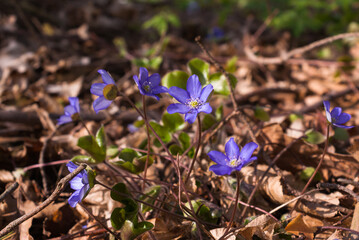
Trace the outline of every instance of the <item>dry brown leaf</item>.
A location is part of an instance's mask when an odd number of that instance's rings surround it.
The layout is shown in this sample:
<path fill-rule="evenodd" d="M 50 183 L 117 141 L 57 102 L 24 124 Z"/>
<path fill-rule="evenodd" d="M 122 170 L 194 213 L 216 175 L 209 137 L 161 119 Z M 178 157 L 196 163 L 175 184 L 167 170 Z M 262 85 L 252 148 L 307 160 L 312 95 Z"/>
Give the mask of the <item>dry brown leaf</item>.
<path fill-rule="evenodd" d="M 273 236 L 274 230 L 276 224 L 275 220 L 267 215 L 263 214 L 256 218 L 245 226 L 245 227 L 240 229 L 239 232 L 240 236 L 244 237 L 247 240 L 251 240 L 253 237 L 255 235 L 261 239 L 266 240 L 271 240 Z"/>
<path fill-rule="evenodd" d="M 217 229 L 212 229 L 210 232 L 215 239 L 217 240 L 221 238 L 224 234 L 227 228 L 215 228 Z M 232 233 L 228 234 L 224 240 L 236 240 L 236 236 Z"/>
<path fill-rule="evenodd" d="M 321 226 L 324 224 L 318 220 L 314 220 L 313 218 L 309 219 L 312 221 L 305 221 L 305 220 L 301 214 L 300 214 L 290 222 L 288 224 L 285 229 L 287 232 L 292 233 L 296 235 L 304 234 L 308 239 L 313 239 L 314 235 L 314 231 L 315 233 L 317 229 L 317 226 Z"/>

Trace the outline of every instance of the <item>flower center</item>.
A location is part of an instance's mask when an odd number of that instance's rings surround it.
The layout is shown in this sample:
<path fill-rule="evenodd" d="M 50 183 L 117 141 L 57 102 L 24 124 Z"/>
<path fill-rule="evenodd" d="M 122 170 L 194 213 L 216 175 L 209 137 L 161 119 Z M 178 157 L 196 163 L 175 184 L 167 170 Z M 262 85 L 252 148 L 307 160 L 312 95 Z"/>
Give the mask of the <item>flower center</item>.
<path fill-rule="evenodd" d="M 197 99 L 188 99 L 186 103 L 186 106 L 187 104 L 190 108 L 194 109 L 198 109 L 201 105 L 203 105 L 202 101 L 200 99 L 196 98 Z"/>
<path fill-rule="evenodd" d="M 77 121 L 81 118 L 80 117 L 79 113 L 75 113 L 71 115 L 72 122 L 73 121 Z"/>
<path fill-rule="evenodd" d="M 232 159 L 229 159 L 231 160 L 227 162 L 227 166 L 234 168 L 239 166 L 241 163 L 242 162 L 240 158 L 236 159 L 236 158 Z"/>
<path fill-rule="evenodd" d="M 114 100 L 117 96 L 118 91 L 117 87 L 113 84 L 109 84 L 104 87 L 103 92 L 104 97 L 108 100 Z"/>

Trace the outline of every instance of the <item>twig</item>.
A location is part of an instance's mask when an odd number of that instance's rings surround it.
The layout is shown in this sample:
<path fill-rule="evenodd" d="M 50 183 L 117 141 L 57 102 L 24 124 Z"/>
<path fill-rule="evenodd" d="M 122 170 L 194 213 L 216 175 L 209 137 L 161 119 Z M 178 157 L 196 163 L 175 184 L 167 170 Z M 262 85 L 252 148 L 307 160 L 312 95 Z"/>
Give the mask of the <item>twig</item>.
<path fill-rule="evenodd" d="M 330 229 L 336 230 L 347 231 L 351 233 L 359 236 L 359 232 L 351 229 L 337 226 L 318 226 L 317 228 L 319 229 L 316 231 L 320 231 L 329 229 L 332 230 Z"/>
<path fill-rule="evenodd" d="M 186 185 L 189 179 L 195 163 L 199 149 L 201 145 L 201 141 L 202 129 L 201 121 L 199 115 L 197 115 L 198 125 L 198 133 L 197 146 L 191 163 L 185 180 L 184 183 Z"/>
<path fill-rule="evenodd" d="M 271 57 L 267 58 L 267 57 L 256 56 L 251 49 L 247 46 L 244 47 L 244 51 L 247 57 L 252 61 L 259 64 L 281 64 L 283 63 L 294 56 L 298 54 L 302 54 L 313 49 L 340 39 L 352 37 L 359 37 L 359 33 L 357 32 L 353 32 L 355 33 L 344 33 L 333 36 L 319 40 L 302 47 L 293 49 L 294 50 L 289 51 L 289 52 L 277 57 Z"/>
<path fill-rule="evenodd" d="M 317 184 L 318 189 L 319 188 L 323 188 L 336 189 L 347 193 L 356 199 L 357 202 L 359 202 L 359 196 L 356 194 L 351 190 L 343 186 L 333 183 L 321 183 Z"/>
<path fill-rule="evenodd" d="M 83 170 L 86 168 L 86 164 L 82 164 L 71 173 L 66 176 L 59 181 L 56 188 L 52 194 L 43 202 L 38 206 L 32 210 L 32 211 L 13 221 L 0 231 L 0 237 L 2 237 L 12 231 L 14 228 L 22 223 L 35 215 L 41 211 L 54 201 L 65 188 L 68 182 L 72 179 Z"/>
<path fill-rule="evenodd" d="M 142 189 L 143 190 L 145 189 L 146 179 L 148 165 L 150 154 L 150 134 L 149 129 L 150 128 L 146 127 L 147 139 L 147 153 L 145 165 L 143 176 L 143 180 Z M 143 108 L 143 112 L 145 120 L 146 121 L 148 121 L 147 111 L 146 110 L 146 106 L 145 95 L 142 96 Z"/>
<path fill-rule="evenodd" d="M 94 219 L 105 229 L 115 237 L 115 239 L 119 239 L 116 234 L 103 223 L 95 216 L 80 202 L 78 204 L 84 209 L 87 214 L 88 214 Z"/>
<path fill-rule="evenodd" d="M 7 188 L 0 196 L 0 202 L 4 200 L 5 197 L 15 191 L 19 185 L 18 182 L 15 182 Z"/>

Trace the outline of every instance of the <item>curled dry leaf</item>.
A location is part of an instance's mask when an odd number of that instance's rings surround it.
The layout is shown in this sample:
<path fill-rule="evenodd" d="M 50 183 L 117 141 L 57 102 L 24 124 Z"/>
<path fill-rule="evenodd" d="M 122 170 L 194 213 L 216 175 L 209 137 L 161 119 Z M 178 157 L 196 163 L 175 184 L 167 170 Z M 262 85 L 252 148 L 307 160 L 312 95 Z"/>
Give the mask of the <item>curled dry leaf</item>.
<path fill-rule="evenodd" d="M 256 218 L 238 231 L 239 235 L 247 240 L 249 240 L 253 239 L 254 234 L 255 235 L 261 239 L 266 240 L 271 240 L 273 236 L 275 227 L 278 227 L 277 224 L 274 219 L 270 217 L 267 215 L 263 214 Z"/>
<path fill-rule="evenodd" d="M 317 226 L 323 226 L 322 222 L 316 219 L 305 216 L 304 217 L 300 214 L 290 222 L 288 224 L 285 229 L 288 232 L 297 235 L 303 234 L 307 239 L 313 239 L 315 233 L 317 229 Z"/>

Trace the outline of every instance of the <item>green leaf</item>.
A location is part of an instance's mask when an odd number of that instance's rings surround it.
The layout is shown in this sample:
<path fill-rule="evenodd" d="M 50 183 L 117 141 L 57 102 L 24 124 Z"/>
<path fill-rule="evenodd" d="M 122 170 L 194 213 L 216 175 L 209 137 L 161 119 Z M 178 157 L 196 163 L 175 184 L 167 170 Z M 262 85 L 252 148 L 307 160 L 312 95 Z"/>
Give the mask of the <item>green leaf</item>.
<path fill-rule="evenodd" d="M 342 128 L 335 128 L 334 132 L 335 130 L 334 138 L 341 141 L 347 141 L 349 139 L 349 135 L 347 131 L 348 130 L 346 130 Z"/>
<path fill-rule="evenodd" d="M 143 156 L 139 158 L 135 158 L 133 162 L 134 168 L 135 166 L 135 171 L 131 173 L 138 174 L 144 171 L 146 162 L 147 160 L 147 155 L 146 155 L 144 156 Z M 154 161 L 152 157 L 149 157 L 148 160 L 148 167 L 152 165 Z"/>
<path fill-rule="evenodd" d="M 315 170 L 315 168 L 311 167 L 306 167 L 300 174 L 300 178 L 304 181 L 308 181 L 313 174 Z M 320 172 L 317 172 L 313 180 L 318 181 L 322 180 L 321 179 L 321 177 L 319 173 Z"/>
<path fill-rule="evenodd" d="M 181 115 L 182 114 L 176 113 L 170 114 L 167 112 L 165 112 L 162 117 L 162 121 L 164 125 L 164 127 L 168 129 L 169 131 L 174 132 L 180 130 L 182 130 L 185 126 L 185 122 Z"/>
<path fill-rule="evenodd" d="M 237 56 L 233 56 L 232 58 L 228 60 L 226 64 L 225 69 L 228 73 L 233 73 L 237 70 L 237 66 L 236 66 L 238 58 Z"/>
<path fill-rule="evenodd" d="M 89 135 L 81 137 L 78 140 L 77 146 L 78 146 L 83 149 L 92 156 L 96 163 L 99 163 L 105 160 L 106 154 L 104 150 L 98 145 L 98 143 L 93 136 Z"/>
<path fill-rule="evenodd" d="M 175 155 L 179 154 L 181 155 L 183 152 L 182 148 L 176 144 L 172 144 L 169 148 L 168 150 L 169 150 L 172 155 L 177 156 Z"/>
<path fill-rule="evenodd" d="M 137 216 L 138 207 L 136 202 L 135 201 L 131 199 L 126 199 L 128 200 L 125 205 L 126 205 L 125 208 L 115 208 L 112 213 L 111 216 L 111 224 L 115 230 L 118 230 L 122 228 L 126 220 L 133 221 Z"/>
<path fill-rule="evenodd" d="M 90 187 L 91 188 L 93 188 L 95 184 L 95 178 L 97 174 L 96 175 L 96 171 L 94 171 L 91 167 L 87 166 L 86 169 L 86 170 L 88 174 L 88 179 Z"/>
<path fill-rule="evenodd" d="M 161 191 L 162 187 L 159 185 L 153 185 L 155 186 L 151 186 L 145 189 L 144 194 L 139 197 L 139 199 L 149 204 L 153 205 L 156 199 L 159 195 Z M 140 205 L 140 209 L 142 213 L 144 213 L 150 211 L 152 208 L 150 206 L 141 203 Z"/>
<path fill-rule="evenodd" d="M 324 142 L 325 140 L 325 136 L 319 132 L 314 130 L 315 129 L 310 129 L 304 133 L 306 134 L 304 135 L 308 136 L 304 139 L 308 142 L 312 144 L 320 144 Z"/>
<path fill-rule="evenodd" d="M 176 70 L 166 74 L 162 79 L 162 85 L 168 88 L 175 86 L 183 89 L 186 90 L 186 86 L 189 76 L 186 72 L 177 70 Z"/>
<path fill-rule="evenodd" d="M 198 58 L 194 58 L 188 62 L 188 66 L 191 72 L 191 75 L 196 74 L 199 78 L 200 83 L 201 81 L 202 86 L 206 85 L 208 81 L 209 77 L 209 64 L 206 62 Z"/>
<path fill-rule="evenodd" d="M 162 126 L 156 122 L 152 121 L 151 120 L 150 124 L 155 131 L 164 143 L 167 143 L 171 141 L 172 137 L 171 133 L 170 132 L 167 128 Z"/>
<path fill-rule="evenodd" d="M 112 145 L 108 147 L 106 151 L 106 156 L 110 157 L 108 158 L 111 159 L 112 159 L 118 156 L 120 152 L 118 148 L 118 146 L 114 145 Z"/>
<path fill-rule="evenodd" d="M 298 119 L 303 119 L 303 116 L 299 114 L 295 114 L 293 113 L 289 115 L 289 118 L 290 122 L 293 122 Z"/>
<path fill-rule="evenodd" d="M 98 144 L 98 145 L 104 153 L 105 151 L 106 153 L 106 135 L 104 130 L 104 126 L 102 125 L 100 129 L 97 131 L 96 136 L 96 140 Z"/>
<path fill-rule="evenodd" d="M 216 109 L 215 114 L 216 120 L 219 121 L 223 118 L 223 105 L 222 105 Z"/>
<path fill-rule="evenodd" d="M 85 155 L 78 155 L 74 157 L 69 161 L 71 161 L 75 163 L 85 163 L 92 164 L 97 162 L 91 157 L 86 155 Z"/>
<path fill-rule="evenodd" d="M 132 124 L 137 128 L 138 128 L 142 127 L 145 123 L 143 119 L 139 120 L 137 120 Z"/>
<path fill-rule="evenodd" d="M 145 221 L 138 223 L 135 228 L 133 232 L 133 233 L 135 236 L 136 237 L 147 231 L 151 230 L 154 226 L 152 223 Z"/>
<path fill-rule="evenodd" d="M 214 116 L 210 114 L 205 114 L 207 115 L 204 115 L 202 122 L 202 131 L 208 130 L 211 127 L 217 122 L 215 117 Z"/>
<path fill-rule="evenodd" d="M 219 72 L 220 73 L 215 73 L 209 76 L 209 83 L 213 85 L 214 91 L 214 93 L 219 94 L 226 96 L 228 96 L 230 93 L 230 89 L 227 82 L 226 77 L 225 75 Z M 229 74 L 230 81 L 233 88 L 234 88 L 237 82 L 237 80 L 233 75 Z"/>
<path fill-rule="evenodd" d="M 110 195 L 113 200 L 123 203 L 124 203 L 126 198 L 127 200 L 130 196 L 129 192 L 125 184 L 123 183 L 119 183 L 112 187 L 112 189 Z"/>
<path fill-rule="evenodd" d="M 262 107 L 258 106 L 256 106 L 254 112 L 255 117 L 258 119 L 262 121 L 268 121 L 270 120 L 270 116 L 269 115 Z"/>
<path fill-rule="evenodd" d="M 179 135 L 179 140 L 182 146 L 183 150 L 186 150 L 190 147 L 191 143 L 191 139 L 187 133 L 183 132 L 182 131 Z"/>
<path fill-rule="evenodd" d="M 219 217 L 222 215 L 219 207 L 213 204 L 201 199 L 197 199 L 199 200 L 193 200 L 191 201 L 193 208 L 194 212 L 196 212 L 198 217 L 203 220 L 214 224 L 217 223 Z M 188 202 L 184 205 L 189 209 L 190 209 L 190 206 Z M 184 213 L 185 216 L 187 216 L 187 213 Z"/>
<path fill-rule="evenodd" d="M 124 148 L 120 153 L 118 157 L 119 157 L 119 159 L 127 162 L 131 162 L 132 163 L 134 158 L 136 158 L 140 156 L 135 150 L 128 148 Z"/>
<path fill-rule="evenodd" d="M 157 57 L 150 58 L 149 62 L 148 63 L 148 67 L 154 70 L 158 70 L 163 60 L 164 59 L 160 56 L 155 56 Z"/>

